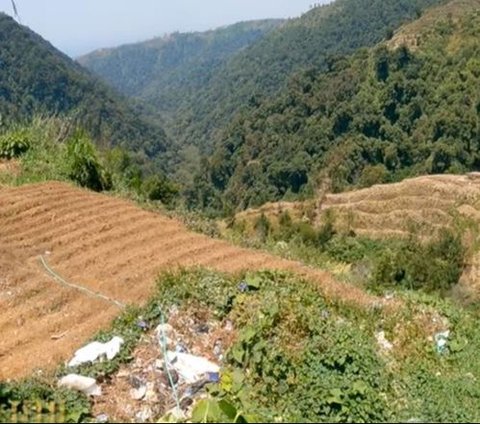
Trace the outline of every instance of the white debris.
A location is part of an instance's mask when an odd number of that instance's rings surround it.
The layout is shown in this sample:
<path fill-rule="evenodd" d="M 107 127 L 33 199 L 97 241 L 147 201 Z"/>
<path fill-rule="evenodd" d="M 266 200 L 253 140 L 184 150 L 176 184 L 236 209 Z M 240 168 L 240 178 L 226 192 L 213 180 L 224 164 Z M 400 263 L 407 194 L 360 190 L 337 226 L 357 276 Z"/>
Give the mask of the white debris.
<path fill-rule="evenodd" d="M 435 335 L 435 341 L 438 354 L 439 353 L 445 353 L 447 348 L 448 339 L 450 335 L 450 330 L 445 330 L 447 331 L 440 332 L 436 334 Z"/>
<path fill-rule="evenodd" d="M 155 330 L 155 334 L 158 342 L 160 346 L 163 346 L 164 341 L 165 342 L 167 346 L 171 346 L 173 343 L 172 337 L 174 336 L 174 331 L 173 327 L 169 324 L 159 324 Z"/>
<path fill-rule="evenodd" d="M 184 411 L 176 407 L 175 407 L 170 410 L 166 412 L 164 416 L 158 421 L 160 422 L 179 422 L 186 421 L 187 417 Z"/>
<path fill-rule="evenodd" d="M 132 398 L 133 399 L 139 401 L 137 400 L 142 400 L 145 396 L 147 392 L 147 387 L 144 385 L 136 389 L 135 388 L 130 390 L 130 394 Z"/>
<path fill-rule="evenodd" d="M 159 340 L 164 336 L 167 337 L 171 337 L 174 331 L 173 327 L 169 324 L 161 324 L 156 327 L 155 332 L 156 335 Z"/>
<path fill-rule="evenodd" d="M 58 384 L 61 387 L 65 387 L 69 389 L 80 391 L 84 393 L 89 396 L 102 396 L 101 387 L 97 384 L 95 379 L 74 374 L 69 374 L 61 379 Z"/>
<path fill-rule="evenodd" d="M 120 337 L 113 337 L 112 340 L 107 343 L 93 342 L 82 348 L 76 351 L 74 357 L 68 364 L 69 367 L 74 367 L 86 363 L 93 362 L 104 355 L 106 356 L 108 360 L 112 360 L 120 351 L 121 346 L 125 341 Z"/>
<path fill-rule="evenodd" d="M 392 349 L 393 348 L 393 344 L 386 339 L 384 330 L 380 332 L 376 333 L 376 339 L 379 346 L 384 350 L 388 351 Z"/>
<path fill-rule="evenodd" d="M 168 351 L 167 354 L 167 358 L 169 363 L 175 370 L 185 381 L 188 384 L 192 384 L 202 379 L 206 373 L 219 373 L 220 367 L 212 362 L 204 358 L 184 353 Z"/>
<path fill-rule="evenodd" d="M 153 413 L 150 407 L 146 406 L 139 411 L 135 414 L 135 421 L 140 423 L 144 423 L 148 422 L 152 419 L 153 415 Z"/>

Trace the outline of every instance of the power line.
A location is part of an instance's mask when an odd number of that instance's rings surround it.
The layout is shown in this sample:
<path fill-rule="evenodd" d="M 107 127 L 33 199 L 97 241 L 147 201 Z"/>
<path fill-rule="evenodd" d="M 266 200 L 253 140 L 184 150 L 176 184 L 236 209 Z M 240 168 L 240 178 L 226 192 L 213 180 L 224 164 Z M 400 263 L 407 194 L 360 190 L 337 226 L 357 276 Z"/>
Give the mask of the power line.
<path fill-rule="evenodd" d="M 12 7 L 13 9 L 14 15 L 19 22 L 21 23 L 21 21 L 16 4 L 14 0 L 11 0 Z"/>

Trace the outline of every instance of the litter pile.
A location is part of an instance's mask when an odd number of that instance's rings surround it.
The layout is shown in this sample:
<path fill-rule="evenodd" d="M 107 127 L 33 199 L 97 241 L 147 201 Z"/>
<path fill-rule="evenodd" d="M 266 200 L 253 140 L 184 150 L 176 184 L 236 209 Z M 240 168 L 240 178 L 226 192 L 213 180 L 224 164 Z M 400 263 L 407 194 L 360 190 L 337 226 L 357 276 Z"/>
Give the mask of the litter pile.
<path fill-rule="evenodd" d="M 220 370 L 225 350 L 229 348 L 235 339 L 235 329 L 231 321 L 220 322 L 210 318 L 208 310 L 170 310 L 168 323 L 162 323 L 155 327 L 156 323 L 149 323 L 140 318 L 137 325 L 145 332 L 134 352 L 132 361 L 120 368 L 118 372 L 102 383 L 98 383 L 93 379 L 74 374 L 68 375 L 60 380 L 59 385 L 82 391 L 93 398 L 94 405 L 93 410 L 97 422 L 150 422 L 166 415 L 181 419 L 190 416 L 192 406 L 199 400 L 206 396 L 205 386 L 210 383 L 217 383 L 220 379 Z M 72 367 L 86 363 L 101 360 L 112 360 L 120 351 L 124 340 L 115 336 L 109 343 L 94 342 L 78 350 L 68 365 Z"/>

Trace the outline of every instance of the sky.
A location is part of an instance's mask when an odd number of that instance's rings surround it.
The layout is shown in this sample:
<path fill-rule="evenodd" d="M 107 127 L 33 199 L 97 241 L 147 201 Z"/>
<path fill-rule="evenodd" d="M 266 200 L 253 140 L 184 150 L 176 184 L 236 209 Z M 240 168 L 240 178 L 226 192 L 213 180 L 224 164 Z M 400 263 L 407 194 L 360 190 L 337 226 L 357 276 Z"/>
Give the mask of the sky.
<path fill-rule="evenodd" d="M 271 18 L 281 18 L 296 17 L 307 11 L 312 3 L 326 2 L 326 0 L 15 0 L 22 25 L 26 25 L 49 41 L 55 46 L 72 57 L 76 57 L 96 49 L 141 41 L 173 32 L 202 31 L 245 20 Z M 0 11 L 13 15 L 11 0 L 0 0 Z"/>

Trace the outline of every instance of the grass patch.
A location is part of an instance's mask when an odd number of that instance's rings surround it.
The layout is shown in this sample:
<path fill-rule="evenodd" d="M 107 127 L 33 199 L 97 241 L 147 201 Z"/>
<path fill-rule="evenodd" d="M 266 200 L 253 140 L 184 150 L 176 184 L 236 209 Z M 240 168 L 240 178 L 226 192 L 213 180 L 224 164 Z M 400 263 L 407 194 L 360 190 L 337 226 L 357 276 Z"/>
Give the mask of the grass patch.
<path fill-rule="evenodd" d="M 220 383 L 208 386 L 208 397 L 194 408 L 194 421 L 220 422 L 226 421 L 299 422 L 384 422 L 417 419 L 423 421 L 479 421 L 480 415 L 477 407 L 480 391 L 477 380 L 480 370 L 480 359 L 477 354 L 480 346 L 479 312 L 477 308 L 462 309 L 437 295 L 411 291 L 400 295 L 404 306 L 386 315 L 379 309 L 364 310 L 337 303 L 325 298 L 318 287 L 294 275 L 269 271 L 230 276 L 199 269 L 164 274 L 160 277 L 155 295 L 145 307 L 128 309 L 114 321 L 110 329 L 99 333 L 93 340 L 105 341 L 114 336 L 122 336 L 126 341 L 120 354 L 112 361 L 79 367 L 76 372 L 103 380 L 116 371 L 121 364 L 132 360 L 132 354 L 144 331 L 136 324 L 140 318 L 154 327 L 173 308 L 208 309 L 215 320 L 231 320 L 239 335 L 226 354 Z M 65 414 L 71 422 L 88 419 L 89 401 L 81 395 L 56 388 L 57 378 L 71 371 L 61 366 L 52 379 L 32 380 L 2 385 L 0 390 L 1 420 L 9 417 L 12 402 L 18 403 L 18 410 L 40 399 L 47 406 L 52 401 L 65 404 Z M 450 329 L 446 352 L 438 353 L 433 338 L 436 332 Z M 380 330 L 393 345 L 392 350 L 382 350 L 375 339 Z M 43 417 L 48 417 L 49 411 L 45 408 Z"/>

